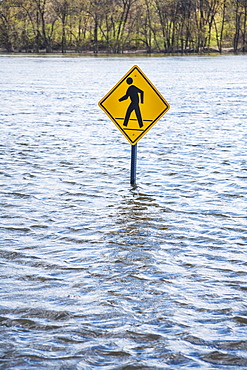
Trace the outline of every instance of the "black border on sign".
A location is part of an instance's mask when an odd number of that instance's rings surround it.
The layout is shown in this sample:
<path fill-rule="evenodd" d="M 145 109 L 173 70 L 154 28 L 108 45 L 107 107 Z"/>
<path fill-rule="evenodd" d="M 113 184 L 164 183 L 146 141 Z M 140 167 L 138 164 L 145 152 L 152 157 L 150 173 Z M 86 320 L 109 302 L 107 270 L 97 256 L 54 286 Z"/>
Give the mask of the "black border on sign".
<path fill-rule="evenodd" d="M 138 66 L 134 65 L 121 79 L 104 97 L 100 100 L 98 104 L 101 108 L 108 116 L 122 133 L 132 145 L 135 145 L 154 125 L 170 108 L 170 106 L 166 100 L 163 97 L 152 83 L 142 71 Z M 131 140 L 131 138 L 127 135 L 125 131 L 111 114 L 105 107 L 104 105 L 103 105 L 105 101 L 123 82 L 135 69 L 137 70 L 150 86 L 155 92 L 160 99 L 161 99 L 165 106 L 165 108 L 141 133 L 135 140 Z"/>

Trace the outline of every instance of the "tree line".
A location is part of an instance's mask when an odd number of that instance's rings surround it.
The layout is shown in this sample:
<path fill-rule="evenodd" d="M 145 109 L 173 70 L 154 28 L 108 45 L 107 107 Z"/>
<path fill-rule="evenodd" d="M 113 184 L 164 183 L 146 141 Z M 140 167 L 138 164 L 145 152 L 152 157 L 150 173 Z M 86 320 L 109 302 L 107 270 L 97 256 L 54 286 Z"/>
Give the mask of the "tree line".
<path fill-rule="evenodd" d="M 60 52 L 64 53 L 71 51 L 80 53 L 91 52 L 96 54 L 100 52 L 111 53 L 121 53 L 129 51 L 137 51 L 171 53 L 207 52 L 213 49 L 221 53 L 226 47 L 235 51 L 247 52 L 247 0 L 0 0 L 0 47 L 2 51 L 13 52 Z"/>

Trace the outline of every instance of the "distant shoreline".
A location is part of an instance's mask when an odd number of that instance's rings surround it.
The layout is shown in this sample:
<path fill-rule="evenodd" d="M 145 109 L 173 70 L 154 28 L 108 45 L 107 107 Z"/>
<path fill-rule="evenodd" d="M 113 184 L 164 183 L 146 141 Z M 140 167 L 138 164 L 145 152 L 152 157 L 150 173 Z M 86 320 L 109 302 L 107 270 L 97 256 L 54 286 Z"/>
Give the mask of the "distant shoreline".
<path fill-rule="evenodd" d="M 55 55 L 64 56 L 95 56 L 95 57 L 99 56 L 114 57 L 114 56 L 118 57 L 122 57 L 141 56 L 151 57 L 166 56 L 195 56 L 218 55 L 226 55 L 230 54 L 235 55 L 243 55 L 247 53 L 240 50 L 236 51 L 232 48 L 226 48 L 222 49 L 221 54 L 217 49 L 211 48 L 209 50 L 205 49 L 198 52 L 191 50 L 183 51 L 179 50 L 171 52 L 159 51 L 153 51 L 150 53 L 145 50 L 137 50 L 135 51 L 127 50 L 121 53 L 110 53 L 106 51 L 99 51 L 96 53 L 92 51 L 83 50 L 79 52 L 74 50 L 68 50 L 63 53 L 60 51 L 55 50 L 50 52 L 46 52 L 45 50 L 40 50 L 39 52 L 29 51 L 13 51 L 9 52 L 3 49 L 0 49 L 0 55 L 28 55 L 32 56 L 33 55 L 37 56 L 40 55 L 45 56 L 43 55 L 51 56 Z"/>

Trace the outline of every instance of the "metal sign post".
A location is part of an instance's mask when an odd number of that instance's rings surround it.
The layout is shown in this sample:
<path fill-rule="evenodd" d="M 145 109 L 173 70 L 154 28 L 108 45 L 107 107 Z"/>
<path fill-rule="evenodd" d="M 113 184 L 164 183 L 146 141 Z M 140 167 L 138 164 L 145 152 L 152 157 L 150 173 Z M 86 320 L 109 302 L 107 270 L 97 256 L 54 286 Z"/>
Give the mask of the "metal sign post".
<path fill-rule="evenodd" d="M 131 145 L 131 163 L 130 180 L 130 184 L 133 186 L 137 185 L 136 184 L 136 176 L 137 158 L 137 144 L 133 145 Z"/>

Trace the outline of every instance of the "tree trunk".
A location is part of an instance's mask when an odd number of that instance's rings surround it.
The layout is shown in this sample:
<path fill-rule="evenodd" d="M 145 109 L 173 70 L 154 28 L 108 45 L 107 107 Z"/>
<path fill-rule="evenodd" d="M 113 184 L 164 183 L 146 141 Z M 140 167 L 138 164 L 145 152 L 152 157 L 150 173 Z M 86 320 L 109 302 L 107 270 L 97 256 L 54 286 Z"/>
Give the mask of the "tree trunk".
<path fill-rule="evenodd" d="M 98 16 L 96 12 L 94 19 L 94 53 L 97 54 L 98 54 Z"/>
<path fill-rule="evenodd" d="M 236 53 L 238 49 L 239 38 L 240 34 L 240 29 L 241 17 L 241 13 L 239 13 L 239 3 L 240 2 L 236 1 L 235 18 L 235 32 L 234 36 L 233 43 L 234 52 Z"/>
<path fill-rule="evenodd" d="M 219 52 L 222 53 L 222 49 L 223 37 L 225 22 L 226 8 L 226 0 L 224 0 L 223 3 L 222 15 L 221 24 L 221 28 L 219 36 L 219 43 L 218 41 Z"/>

